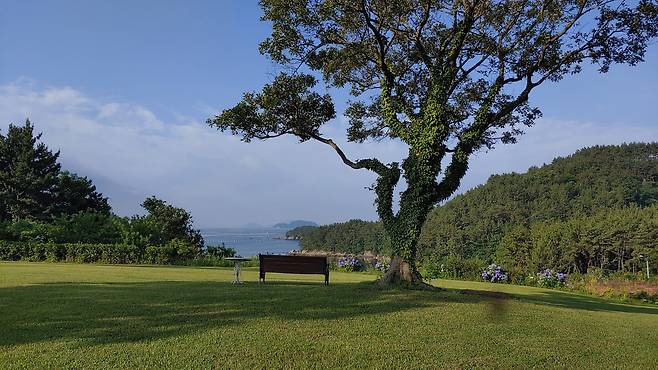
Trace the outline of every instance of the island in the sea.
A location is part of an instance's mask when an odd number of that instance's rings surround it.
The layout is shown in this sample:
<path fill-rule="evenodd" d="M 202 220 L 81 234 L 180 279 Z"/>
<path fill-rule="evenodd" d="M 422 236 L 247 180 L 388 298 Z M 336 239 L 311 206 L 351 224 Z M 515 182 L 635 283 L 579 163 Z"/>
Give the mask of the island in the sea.
<path fill-rule="evenodd" d="M 303 226 L 318 226 L 318 224 L 314 222 L 305 220 L 293 220 L 293 221 L 286 223 L 284 222 L 273 225 L 273 228 L 279 229 L 288 230 Z"/>

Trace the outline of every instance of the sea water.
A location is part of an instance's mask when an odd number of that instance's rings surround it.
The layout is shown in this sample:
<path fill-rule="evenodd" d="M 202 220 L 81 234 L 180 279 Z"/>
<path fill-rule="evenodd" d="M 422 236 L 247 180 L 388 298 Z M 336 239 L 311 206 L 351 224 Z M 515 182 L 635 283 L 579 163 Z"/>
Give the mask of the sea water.
<path fill-rule="evenodd" d="M 286 231 L 285 229 L 271 228 L 209 228 L 200 230 L 206 245 L 221 245 L 222 243 L 227 247 L 235 249 L 238 255 L 245 257 L 255 256 L 259 254 L 286 254 L 291 251 L 299 249 L 299 241 L 295 240 L 284 240 Z"/>

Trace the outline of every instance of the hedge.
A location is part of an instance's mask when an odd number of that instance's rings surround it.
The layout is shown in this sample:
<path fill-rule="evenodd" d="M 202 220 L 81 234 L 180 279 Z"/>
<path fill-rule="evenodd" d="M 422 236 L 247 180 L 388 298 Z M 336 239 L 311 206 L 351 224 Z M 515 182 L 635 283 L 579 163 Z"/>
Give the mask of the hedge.
<path fill-rule="evenodd" d="M 132 245 L 116 244 L 67 243 L 63 244 L 32 242 L 0 241 L 0 260 L 15 261 L 34 261 L 92 263 L 125 264 L 147 263 L 160 264 L 172 264 L 194 258 L 198 252 L 193 247 L 177 241 L 173 241 L 163 246 L 150 246 L 145 249 Z"/>

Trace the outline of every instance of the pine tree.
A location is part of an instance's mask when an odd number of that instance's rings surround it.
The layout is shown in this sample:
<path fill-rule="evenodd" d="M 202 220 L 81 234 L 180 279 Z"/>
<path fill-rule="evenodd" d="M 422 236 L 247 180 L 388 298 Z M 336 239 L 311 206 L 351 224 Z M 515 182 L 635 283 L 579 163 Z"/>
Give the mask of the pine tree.
<path fill-rule="evenodd" d="M 75 214 L 79 212 L 95 212 L 105 214 L 109 214 L 111 209 L 107 198 L 97 191 L 91 180 L 86 177 L 82 177 L 64 170 L 60 175 L 59 174 L 55 200 L 55 207 L 54 211 L 56 215 L 68 215 Z"/>
<path fill-rule="evenodd" d="M 59 151 L 54 153 L 48 149 L 44 143 L 40 141 L 42 134 L 34 135 L 34 125 L 27 119 L 25 125 L 21 127 L 10 124 L 6 136 L 0 134 L 0 215 L 3 219 L 48 219 L 53 212 L 54 200 L 61 166 L 57 162 Z"/>

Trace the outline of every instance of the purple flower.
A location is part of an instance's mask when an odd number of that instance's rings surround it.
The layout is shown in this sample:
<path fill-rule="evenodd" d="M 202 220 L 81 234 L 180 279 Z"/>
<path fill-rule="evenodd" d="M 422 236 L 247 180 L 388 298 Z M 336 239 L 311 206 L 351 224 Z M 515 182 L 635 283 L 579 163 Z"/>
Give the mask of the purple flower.
<path fill-rule="evenodd" d="M 486 281 L 493 282 L 501 282 L 507 280 L 507 276 L 503 269 L 499 266 L 495 264 L 490 264 L 482 273 L 482 279 Z"/>

